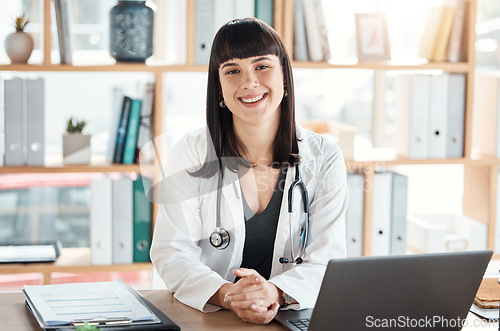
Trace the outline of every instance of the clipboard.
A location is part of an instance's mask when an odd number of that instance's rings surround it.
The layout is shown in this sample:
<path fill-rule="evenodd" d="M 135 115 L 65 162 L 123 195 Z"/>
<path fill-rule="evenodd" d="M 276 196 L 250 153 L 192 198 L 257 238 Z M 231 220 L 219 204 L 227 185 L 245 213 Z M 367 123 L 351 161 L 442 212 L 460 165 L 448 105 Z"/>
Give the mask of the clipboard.
<path fill-rule="evenodd" d="M 136 290 L 125 284 L 128 290 L 140 301 L 155 315 L 155 321 L 139 322 L 135 322 L 111 319 L 113 320 L 101 321 L 103 323 L 95 326 L 99 329 L 122 330 L 126 331 L 131 330 L 171 330 L 175 331 L 180 330 L 180 327 L 162 312 L 148 300 L 141 295 Z M 35 309 L 32 309 L 32 304 L 27 297 L 25 304 L 27 308 L 37 321 L 42 329 L 48 331 L 60 331 L 75 330 L 80 325 L 72 325 L 52 327 L 47 327 Z"/>

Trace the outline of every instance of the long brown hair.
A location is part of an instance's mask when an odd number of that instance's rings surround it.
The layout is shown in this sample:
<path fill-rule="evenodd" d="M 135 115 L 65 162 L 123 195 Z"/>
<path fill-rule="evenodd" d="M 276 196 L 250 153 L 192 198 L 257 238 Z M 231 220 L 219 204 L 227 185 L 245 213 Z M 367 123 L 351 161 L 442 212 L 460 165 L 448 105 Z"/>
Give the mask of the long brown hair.
<path fill-rule="evenodd" d="M 281 39 L 274 29 L 262 21 L 253 18 L 231 20 L 220 28 L 215 37 L 212 45 L 208 73 L 206 118 L 208 129 L 207 144 L 213 143 L 213 148 L 208 147 L 206 161 L 199 170 L 190 174 L 199 177 L 212 177 L 224 163 L 232 172 L 237 170 L 237 165 L 251 166 L 251 163 L 243 158 L 239 151 L 237 139 L 234 131 L 232 113 L 226 108 L 219 107 L 219 96 L 221 89 L 219 74 L 219 68 L 221 64 L 231 59 L 242 59 L 250 57 L 272 54 L 278 56 L 282 68 L 287 95 L 282 98 L 280 124 L 273 145 L 273 167 L 279 168 L 286 164 L 293 166 L 299 162 L 298 140 L 296 135 L 295 116 L 294 87 L 290 60 Z"/>

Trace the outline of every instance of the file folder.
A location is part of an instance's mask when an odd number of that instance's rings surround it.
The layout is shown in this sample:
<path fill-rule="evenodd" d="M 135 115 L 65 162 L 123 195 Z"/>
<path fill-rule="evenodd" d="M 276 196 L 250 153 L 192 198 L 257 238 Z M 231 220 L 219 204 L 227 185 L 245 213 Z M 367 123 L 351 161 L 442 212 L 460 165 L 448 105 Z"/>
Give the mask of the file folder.
<path fill-rule="evenodd" d="M 154 319 L 152 319 L 141 321 L 132 321 L 131 319 L 121 318 L 103 318 L 95 315 L 95 318 L 89 319 L 73 320 L 64 325 L 47 325 L 44 321 L 29 295 L 27 295 L 26 291 L 23 289 L 26 299 L 26 307 L 33 315 L 43 330 L 75 330 L 80 326 L 87 322 L 91 325 L 95 325 L 99 329 L 124 330 L 180 330 L 179 326 L 169 318 L 150 302 L 129 286 L 125 284 L 123 284 L 128 291 L 145 307 L 147 308 L 154 317 Z"/>

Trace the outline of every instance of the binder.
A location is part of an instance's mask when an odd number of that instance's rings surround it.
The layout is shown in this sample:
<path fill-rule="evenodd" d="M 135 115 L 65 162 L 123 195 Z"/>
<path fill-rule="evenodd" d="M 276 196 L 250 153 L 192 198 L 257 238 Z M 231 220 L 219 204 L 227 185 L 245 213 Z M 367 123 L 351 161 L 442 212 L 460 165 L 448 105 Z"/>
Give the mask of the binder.
<path fill-rule="evenodd" d="M 151 187 L 152 182 L 149 178 L 138 175 L 137 179 L 133 183 L 133 262 L 150 262 L 149 253 L 151 244 L 152 226 L 152 204 L 147 198 L 144 187 Z M 143 183 L 147 182 L 145 186 Z"/>
<path fill-rule="evenodd" d="M 214 0 L 213 25 L 214 36 L 217 31 L 226 23 L 234 18 L 234 4 L 233 0 Z"/>
<path fill-rule="evenodd" d="M 214 11 L 213 0 L 197 0 L 195 3 L 195 65 L 208 65 L 211 49 L 211 45 L 215 34 L 213 29 L 214 23 Z"/>
<path fill-rule="evenodd" d="M 446 158 L 459 158 L 464 156 L 464 136 L 465 114 L 465 96 L 466 92 L 465 89 L 466 79 L 465 74 L 449 74 L 448 103 L 447 125 Z"/>
<path fill-rule="evenodd" d="M 107 149 L 106 158 L 109 163 L 113 163 L 116 144 L 116 140 L 118 131 L 118 127 L 120 123 L 121 114 L 123 107 L 124 101 L 124 97 L 125 97 L 123 93 L 122 88 L 118 87 L 113 87 L 113 95 L 112 116 L 109 134 L 108 148 Z"/>
<path fill-rule="evenodd" d="M 305 25 L 307 46 L 309 58 L 312 61 L 318 62 L 323 60 L 323 52 L 320 33 L 314 1 L 315 0 L 303 0 L 303 8 Z"/>
<path fill-rule="evenodd" d="M 390 254 L 398 255 L 402 255 L 406 254 L 407 234 L 406 236 L 407 224 L 407 213 L 408 191 L 408 177 L 402 174 L 393 172 L 392 175 L 392 195 L 391 218 L 391 229 L 390 250 Z"/>
<path fill-rule="evenodd" d="M 449 79 L 447 74 L 443 74 L 439 75 L 434 75 L 430 76 L 429 107 L 429 125 L 430 129 L 428 130 L 429 136 L 428 142 L 429 148 L 429 158 L 441 159 L 446 157 L 446 152 L 447 124 L 448 102 L 449 97 L 448 88 Z"/>
<path fill-rule="evenodd" d="M 92 264 L 99 265 L 108 265 L 113 263 L 112 254 L 112 180 L 107 176 L 104 175 L 100 178 L 92 179 L 91 184 L 90 224 L 90 234 L 91 260 Z"/>
<path fill-rule="evenodd" d="M 24 165 L 25 161 L 23 147 L 25 145 L 24 140 L 24 107 L 23 103 L 25 99 L 24 96 L 24 80 L 16 77 L 15 78 L 4 80 L 5 124 L 5 155 L 4 164 L 7 166 L 17 166 Z"/>
<path fill-rule="evenodd" d="M 388 255 L 390 251 L 391 214 L 392 192 L 392 180 L 393 174 L 390 172 L 377 172 L 374 177 L 373 190 L 373 203 L 372 226 L 372 234 L 371 232 L 372 244 L 371 250 L 373 256 Z"/>
<path fill-rule="evenodd" d="M 133 236 L 132 232 L 133 228 L 133 214 L 132 199 L 133 195 L 132 190 L 132 180 L 124 175 L 119 178 L 112 181 L 112 246 L 113 264 L 131 264 L 133 261 L 132 257 L 133 251 L 132 243 L 133 241 Z"/>
<path fill-rule="evenodd" d="M 415 159 L 423 159 L 428 158 L 429 152 L 429 109 L 430 79 L 429 75 L 414 74 L 412 75 L 405 74 L 397 76 L 396 89 L 397 98 L 396 101 L 397 112 L 396 117 L 396 149 L 398 154 L 404 157 Z"/>
<path fill-rule="evenodd" d="M 299 61 L 308 61 L 306 34 L 304 17 L 303 4 L 303 0 L 295 0 L 294 3 L 294 60 Z"/>
<path fill-rule="evenodd" d="M 255 3 L 254 1 L 244 0 L 234 0 L 234 18 L 245 18 L 254 17 L 255 15 Z"/>
<path fill-rule="evenodd" d="M 358 257 L 363 255 L 363 227 L 364 205 L 364 175 L 360 174 L 347 174 L 347 180 L 349 191 L 349 205 L 346 212 L 346 215 L 347 257 Z"/>
<path fill-rule="evenodd" d="M 28 79 L 25 81 L 27 88 L 27 101 L 26 111 L 27 123 L 27 161 L 27 165 L 32 166 L 42 166 L 45 162 L 45 84 L 43 78 L 39 78 L 35 79 Z"/>
<path fill-rule="evenodd" d="M 274 0 L 255 0 L 255 17 L 263 21 L 272 27 L 273 27 L 274 21 L 273 22 L 274 16 Z"/>

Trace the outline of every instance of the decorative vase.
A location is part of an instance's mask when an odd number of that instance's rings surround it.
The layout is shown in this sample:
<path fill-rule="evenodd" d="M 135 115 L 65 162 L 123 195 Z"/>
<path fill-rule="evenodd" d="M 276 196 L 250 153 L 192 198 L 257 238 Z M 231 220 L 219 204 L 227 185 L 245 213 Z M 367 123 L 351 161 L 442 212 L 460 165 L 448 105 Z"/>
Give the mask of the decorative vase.
<path fill-rule="evenodd" d="M 119 1 L 117 5 L 112 8 L 110 12 L 110 53 L 117 61 L 126 62 L 143 62 L 153 54 L 153 29 L 154 9 L 145 1 L 140 1 L 130 0 L 128 1 Z"/>
<path fill-rule="evenodd" d="M 64 133 L 63 136 L 63 160 L 64 164 L 90 164 L 90 159 L 91 153 L 90 144 L 91 136 L 87 134 L 77 133 Z"/>
<path fill-rule="evenodd" d="M 33 38 L 27 33 L 20 31 L 8 34 L 5 40 L 5 49 L 8 56 L 13 63 L 27 63 L 28 60 L 32 52 L 34 47 L 34 43 Z"/>

